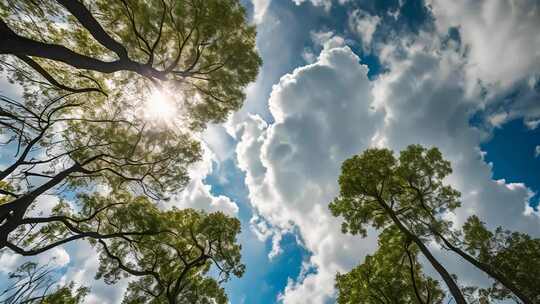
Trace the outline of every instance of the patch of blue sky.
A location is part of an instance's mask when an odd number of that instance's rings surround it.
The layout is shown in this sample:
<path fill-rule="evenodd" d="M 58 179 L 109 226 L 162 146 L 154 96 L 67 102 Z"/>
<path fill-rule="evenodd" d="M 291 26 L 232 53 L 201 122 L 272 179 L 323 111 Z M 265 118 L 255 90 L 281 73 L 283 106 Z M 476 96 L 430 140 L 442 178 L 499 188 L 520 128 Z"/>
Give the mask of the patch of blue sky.
<path fill-rule="evenodd" d="M 248 201 L 246 188 L 244 182 L 244 173 L 239 170 L 233 160 L 229 159 L 218 165 L 214 164 L 213 174 L 207 177 L 204 182 L 212 186 L 212 195 L 226 195 L 236 202 L 239 207 L 238 216 L 242 225 L 242 231 L 239 237 L 239 242 L 242 246 L 242 260 L 246 267 L 246 271 L 242 278 L 232 278 L 225 286 L 229 299 L 231 303 L 252 303 L 265 304 L 276 303 L 278 296 L 284 289 L 289 279 L 296 279 L 300 274 L 303 262 L 309 259 L 310 254 L 297 241 L 298 233 L 296 232 L 284 235 L 280 243 L 282 253 L 271 260 L 267 257 L 272 248 L 271 239 L 261 242 L 250 228 L 249 222 L 253 214 L 252 208 Z"/>
<path fill-rule="evenodd" d="M 540 200 L 540 156 L 537 152 L 537 147 L 540 146 L 540 128 L 531 129 L 526 126 L 522 119 L 515 119 L 494 130 L 492 137 L 481 145 L 482 151 L 486 152 L 485 161 L 492 164 L 493 168 L 493 179 L 504 179 L 508 182 L 517 183 L 524 183 L 536 193 L 530 201 L 531 206 L 538 208 Z"/>

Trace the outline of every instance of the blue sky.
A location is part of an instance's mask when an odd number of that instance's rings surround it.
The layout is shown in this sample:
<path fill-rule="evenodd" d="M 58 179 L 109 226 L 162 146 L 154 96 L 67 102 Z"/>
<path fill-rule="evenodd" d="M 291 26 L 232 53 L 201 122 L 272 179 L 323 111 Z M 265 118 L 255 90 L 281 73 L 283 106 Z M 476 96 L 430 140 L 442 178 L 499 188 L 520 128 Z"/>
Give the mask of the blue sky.
<path fill-rule="evenodd" d="M 226 287 L 231 303 L 276 303 L 277 295 L 286 287 L 288 278 L 295 278 L 299 275 L 301 263 L 308 258 L 309 252 L 297 243 L 297 234 L 292 233 L 285 236 L 281 243 L 283 249 L 288 254 L 279 256 L 271 260 L 267 259 L 272 246 L 270 239 L 264 242 L 259 241 L 250 228 L 249 222 L 253 215 L 252 211 L 247 201 L 247 191 L 243 185 L 244 174 L 238 170 L 231 159 L 221 164 L 223 168 L 214 168 L 215 174 L 207 177 L 206 182 L 212 186 L 213 195 L 225 195 L 234 200 L 239 206 L 238 216 L 242 222 L 242 233 L 239 240 L 243 248 L 242 252 L 243 260 L 247 268 L 246 272 L 242 278 L 235 278 L 226 284 Z M 221 173 L 226 174 L 226 183 L 219 182 Z"/>
<path fill-rule="evenodd" d="M 377 231 L 369 231 L 367 238 L 341 234 L 340 220 L 330 215 L 327 205 L 337 193 L 337 178 L 342 160 L 373 146 L 385 146 L 397 151 L 412 143 L 438 147 L 453 164 L 454 173 L 446 181 L 462 193 L 462 205 L 452 217 L 458 227 L 471 215 L 477 215 L 491 227 L 501 226 L 540 237 L 540 213 L 537 208 L 540 198 L 540 134 L 540 32 L 540 7 L 534 0 L 511 4 L 506 0 L 348 0 L 242 0 L 258 32 L 257 46 L 264 63 L 256 82 L 246 89 L 247 98 L 243 107 L 224 124 L 210 126 L 203 138 L 209 152 L 187 190 L 198 193 L 188 202 L 178 201 L 179 205 L 215 210 L 235 211 L 242 224 L 241 242 L 243 261 L 248 269 L 242 278 L 232 278 L 225 286 L 231 303 L 327 304 L 335 302 L 334 279 L 336 273 L 348 271 L 376 248 Z M 97 263 L 89 247 L 77 242 L 56 255 L 68 254 L 65 276 L 91 286 L 93 293 L 87 303 L 119 303 L 125 283 L 112 287 L 93 280 Z M 458 259 L 439 253 L 441 260 L 467 283 L 482 285 L 488 281 Z M 5 265 L 16 264 L 5 257 Z"/>
<path fill-rule="evenodd" d="M 493 177 L 496 179 L 504 179 L 508 182 L 520 183 L 524 183 L 537 193 L 530 201 L 531 206 L 537 207 L 539 203 L 540 181 L 538 172 L 540 172 L 540 152 L 536 152 L 536 147 L 540 146 L 540 129 L 537 128 L 532 130 L 525 125 L 522 120 L 516 119 L 505 124 L 500 127 L 495 129 L 492 136 L 486 142 L 482 144 L 482 150 L 486 152 L 485 161 L 493 164 Z"/>

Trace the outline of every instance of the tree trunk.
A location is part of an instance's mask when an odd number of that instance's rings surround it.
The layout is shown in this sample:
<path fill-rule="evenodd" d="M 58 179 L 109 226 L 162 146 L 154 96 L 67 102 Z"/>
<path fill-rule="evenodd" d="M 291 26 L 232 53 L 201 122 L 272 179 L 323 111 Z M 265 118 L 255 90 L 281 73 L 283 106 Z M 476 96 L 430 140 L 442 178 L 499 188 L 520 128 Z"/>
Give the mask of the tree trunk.
<path fill-rule="evenodd" d="M 459 287 L 450 274 L 438 261 L 432 254 L 429 250 L 419 238 L 407 229 L 399 219 L 395 213 L 383 200 L 379 198 L 378 201 L 379 203 L 392 219 L 393 221 L 400 230 L 403 233 L 413 241 L 419 248 L 423 255 L 427 258 L 430 263 L 439 274 L 442 278 L 448 287 L 450 292 L 454 298 L 457 304 L 467 304 L 467 303 Z"/>
<path fill-rule="evenodd" d="M 436 231 L 431 231 L 442 239 L 445 245 L 451 250 L 456 253 L 460 256 L 491 277 L 496 280 L 508 289 L 515 295 L 525 304 L 533 304 L 533 302 L 516 287 L 512 282 L 507 279 L 502 275 L 495 271 L 488 265 L 479 261 L 472 256 L 450 243 L 443 235 Z"/>

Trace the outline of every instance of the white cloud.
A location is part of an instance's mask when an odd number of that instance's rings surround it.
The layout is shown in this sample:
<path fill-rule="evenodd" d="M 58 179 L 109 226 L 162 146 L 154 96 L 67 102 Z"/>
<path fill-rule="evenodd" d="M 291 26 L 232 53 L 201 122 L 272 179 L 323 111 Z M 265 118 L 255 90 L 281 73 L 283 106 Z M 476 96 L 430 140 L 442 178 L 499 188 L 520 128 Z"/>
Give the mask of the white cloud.
<path fill-rule="evenodd" d="M 108 285 L 102 280 L 96 280 L 95 275 L 98 269 L 99 265 L 98 255 L 95 249 L 85 241 L 76 241 L 65 247 L 70 254 L 71 262 L 65 269 L 65 272 L 60 281 L 62 284 L 73 282 L 80 286 L 82 285 L 91 288 L 90 293 L 85 299 L 85 304 L 120 304 L 125 290 L 126 290 L 129 280 L 124 279 L 113 285 Z"/>
<path fill-rule="evenodd" d="M 527 120 L 525 121 L 525 125 L 531 130 L 535 130 L 540 124 L 540 119 L 536 119 L 538 120 Z"/>
<path fill-rule="evenodd" d="M 29 211 L 28 210 L 27 217 L 45 217 L 50 216 L 52 210 L 60 201 L 58 197 L 54 195 L 40 195 L 36 200 L 35 205 L 34 203 L 32 207 L 33 209 Z"/>
<path fill-rule="evenodd" d="M 309 291 L 310 303 L 321 303 L 332 294 L 334 276 L 337 271 L 343 271 L 357 262 L 374 247 L 373 239 L 364 243 L 353 237 L 341 234 L 339 220 L 330 215 L 326 207 L 337 192 L 337 177 L 340 165 L 343 160 L 368 146 L 378 126 L 382 126 L 384 113 L 370 108 L 373 99 L 367 75 L 367 67 L 360 64 L 357 56 L 347 47 L 335 43 L 336 39 L 331 39 L 325 46 L 317 61 L 313 64 L 297 69 L 281 78 L 280 82 L 274 86 L 269 102 L 269 107 L 275 121 L 269 125 L 258 116 L 251 116 L 238 126 L 234 134 L 240 140 L 237 149 L 239 167 L 245 172 L 251 202 L 261 216 L 277 229 L 276 234 L 284 230 L 291 230 L 294 224 L 298 226 L 305 246 L 313 253 L 309 265 L 317 267 L 317 273 L 308 273 L 297 282 L 291 280 L 282 298 L 285 303 L 297 303 Z M 273 253 L 280 250 L 274 246 Z"/>
<path fill-rule="evenodd" d="M 332 0 L 292 0 L 295 4 L 299 5 L 305 2 L 311 2 L 312 5 L 322 7 L 326 10 L 328 10 L 331 8 L 332 4 Z"/>
<path fill-rule="evenodd" d="M 71 260 L 70 256 L 63 246 L 59 246 L 51 249 L 39 255 L 26 257 L 5 250 L 0 253 L 0 272 L 7 273 L 13 271 L 18 267 L 24 263 L 30 261 L 35 262 L 41 265 L 47 265 L 53 268 L 61 268 L 69 264 Z"/>
<path fill-rule="evenodd" d="M 540 31 L 540 6 L 536 0 L 480 0 L 476 1 L 460 0 L 455 1 L 437 0 L 429 0 L 440 32 L 446 33 L 449 27 L 459 27 L 460 35 L 463 42 L 468 48 L 468 60 L 466 70 L 469 80 L 481 79 L 486 85 L 498 88 L 507 88 L 531 74 L 538 73 L 540 66 Z"/>
<path fill-rule="evenodd" d="M 358 9 L 349 14 L 349 28 L 361 38 L 362 46 L 365 51 L 368 51 L 370 48 L 373 35 L 374 34 L 381 19 L 377 16 L 370 15 L 370 14 L 364 11 Z"/>
<path fill-rule="evenodd" d="M 305 2 L 311 2 L 311 4 L 318 7 L 322 7 L 327 11 L 329 11 L 332 6 L 333 2 L 337 2 L 338 4 L 342 5 L 348 2 L 350 2 L 350 0 L 340 0 L 336 1 L 330 0 L 291 0 L 298 5 L 299 5 Z"/>
<path fill-rule="evenodd" d="M 502 113 L 498 113 L 491 115 L 488 119 L 488 120 L 492 126 L 497 127 L 501 127 L 506 121 L 508 117 L 508 113 L 504 112 L 500 112 Z"/>
<path fill-rule="evenodd" d="M 535 158 L 540 157 L 540 145 L 537 145 L 535 148 Z"/>
<path fill-rule="evenodd" d="M 215 196 L 211 193 L 212 186 L 205 184 L 204 179 L 213 172 L 212 166 L 214 162 L 215 158 L 214 154 L 207 145 L 203 145 L 203 157 L 198 163 L 194 164 L 190 170 L 190 181 L 184 190 L 169 201 L 162 204 L 165 208 L 170 207 L 171 204 L 182 209 L 189 208 L 204 210 L 208 212 L 213 212 L 220 211 L 233 216 L 238 212 L 238 205 L 227 197 L 222 195 Z"/>
<path fill-rule="evenodd" d="M 70 260 L 71 260 L 70 256 L 66 250 L 61 246 L 59 246 L 47 251 L 44 253 L 37 256 L 37 262 L 42 265 L 47 264 L 53 267 L 63 267 L 69 264 Z"/>
<path fill-rule="evenodd" d="M 176 195 L 170 203 L 182 209 L 189 208 L 204 210 L 208 212 L 213 212 L 220 211 L 226 214 L 234 216 L 238 211 L 238 206 L 227 197 L 222 195 L 214 196 L 211 192 L 211 186 L 205 184 L 200 180 L 192 180 L 183 192 L 177 196 Z"/>
<path fill-rule="evenodd" d="M 21 261 L 22 257 L 19 255 L 14 254 L 10 252 L 2 252 L 0 255 L 0 272 L 7 273 L 8 273 L 15 270 L 22 263 Z"/>
<path fill-rule="evenodd" d="M 267 11 L 268 8 L 271 2 L 271 0 L 252 0 L 252 1 L 254 8 L 254 21 L 256 24 L 260 24 L 263 20 Z"/>

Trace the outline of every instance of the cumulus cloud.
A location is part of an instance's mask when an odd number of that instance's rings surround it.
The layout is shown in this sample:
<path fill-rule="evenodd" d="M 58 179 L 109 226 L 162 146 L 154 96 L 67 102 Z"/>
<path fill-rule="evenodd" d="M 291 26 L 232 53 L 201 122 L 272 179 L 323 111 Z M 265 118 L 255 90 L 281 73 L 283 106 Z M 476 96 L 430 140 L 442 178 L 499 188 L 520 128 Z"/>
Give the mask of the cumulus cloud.
<path fill-rule="evenodd" d="M 308 293 L 311 303 L 321 303 L 332 294 L 334 276 L 337 271 L 343 271 L 357 262 L 375 246 L 373 240 L 359 243 L 357 238 L 341 234 L 339 220 L 332 217 L 327 210 L 327 205 L 336 194 L 338 169 L 343 160 L 367 147 L 375 135 L 377 127 L 382 125 L 384 113 L 371 108 L 373 97 L 367 75 L 367 67 L 360 64 L 358 57 L 346 46 L 336 43 L 337 39 L 330 39 L 315 63 L 299 68 L 284 76 L 273 88 L 269 103 L 274 122 L 269 124 L 256 115 L 250 116 L 234 130 L 234 134 L 239 140 L 237 151 L 239 167 L 245 172 L 251 202 L 259 214 L 279 232 L 283 230 L 290 231 L 295 224 L 299 228 L 305 247 L 313 253 L 304 270 L 315 268 L 316 272 L 306 272 L 297 280 L 291 280 L 281 298 L 286 303 L 302 303 L 300 299 Z M 278 254 L 279 250 L 274 246 L 273 252 Z"/>
<path fill-rule="evenodd" d="M 466 75 L 473 84 L 475 79 L 479 79 L 488 86 L 501 89 L 508 88 L 518 81 L 538 72 L 540 68 L 540 35 L 538 31 L 540 27 L 540 4 L 534 0 L 517 1 L 497 0 L 485 0 L 473 1 L 461 0 L 455 1 L 431 0 L 427 2 L 432 8 L 438 30 L 445 34 L 451 26 L 458 28 L 462 42 L 468 49 L 468 59 L 466 67 Z"/>
<path fill-rule="evenodd" d="M 533 119 L 531 120 L 527 120 L 525 121 L 525 125 L 526 125 L 528 129 L 533 130 L 537 128 L 540 124 L 540 119 L 535 120 Z"/>
<path fill-rule="evenodd" d="M 25 257 L 8 251 L 4 251 L 0 253 L 0 273 L 4 275 L 14 271 L 25 262 L 32 262 L 36 263 L 40 265 L 46 265 L 53 269 L 59 269 L 64 267 L 68 265 L 71 261 L 70 256 L 66 250 L 63 246 L 59 246 L 45 252 L 39 255 L 35 256 Z M 5 278 L 1 278 L 0 283 L 4 283 L 2 280 Z"/>
<path fill-rule="evenodd" d="M 22 257 L 19 255 L 14 254 L 7 252 L 3 252 L 0 256 L 0 272 L 7 273 L 8 273 L 15 270 L 21 263 Z"/>
<path fill-rule="evenodd" d="M 332 0 L 291 0 L 298 5 L 299 5 L 305 2 L 310 2 L 312 5 L 317 6 L 323 7 L 324 9 L 328 10 L 331 8 L 332 4 Z"/>
<path fill-rule="evenodd" d="M 65 284 L 73 281 L 78 286 L 86 286 L 90 288 L 90 293 L 85 299 L 85 304 L 117 304 L 121 303 L 122 297 L 127 287 L 129 280 L 125 279 L 120 281 L 114 285 L 108 285 L 102 280 L 96 280 L 95 275 L 99 266 L 98 256 L 96 250 L 85 241 L 77 241 L 66 246 L 71 258 L 71 263 L 64 269 L 64 273 L 59 283 Z"/>
<path fill-rule="evenodd" d="M 28 217 L 45 217 L 50 216 L 52 210 L 60 201 L 60 200 L 57 196 L 53 195 L 42 195 L 37 198 L 32 210 L 29 210 L 27 214 Z"/>

